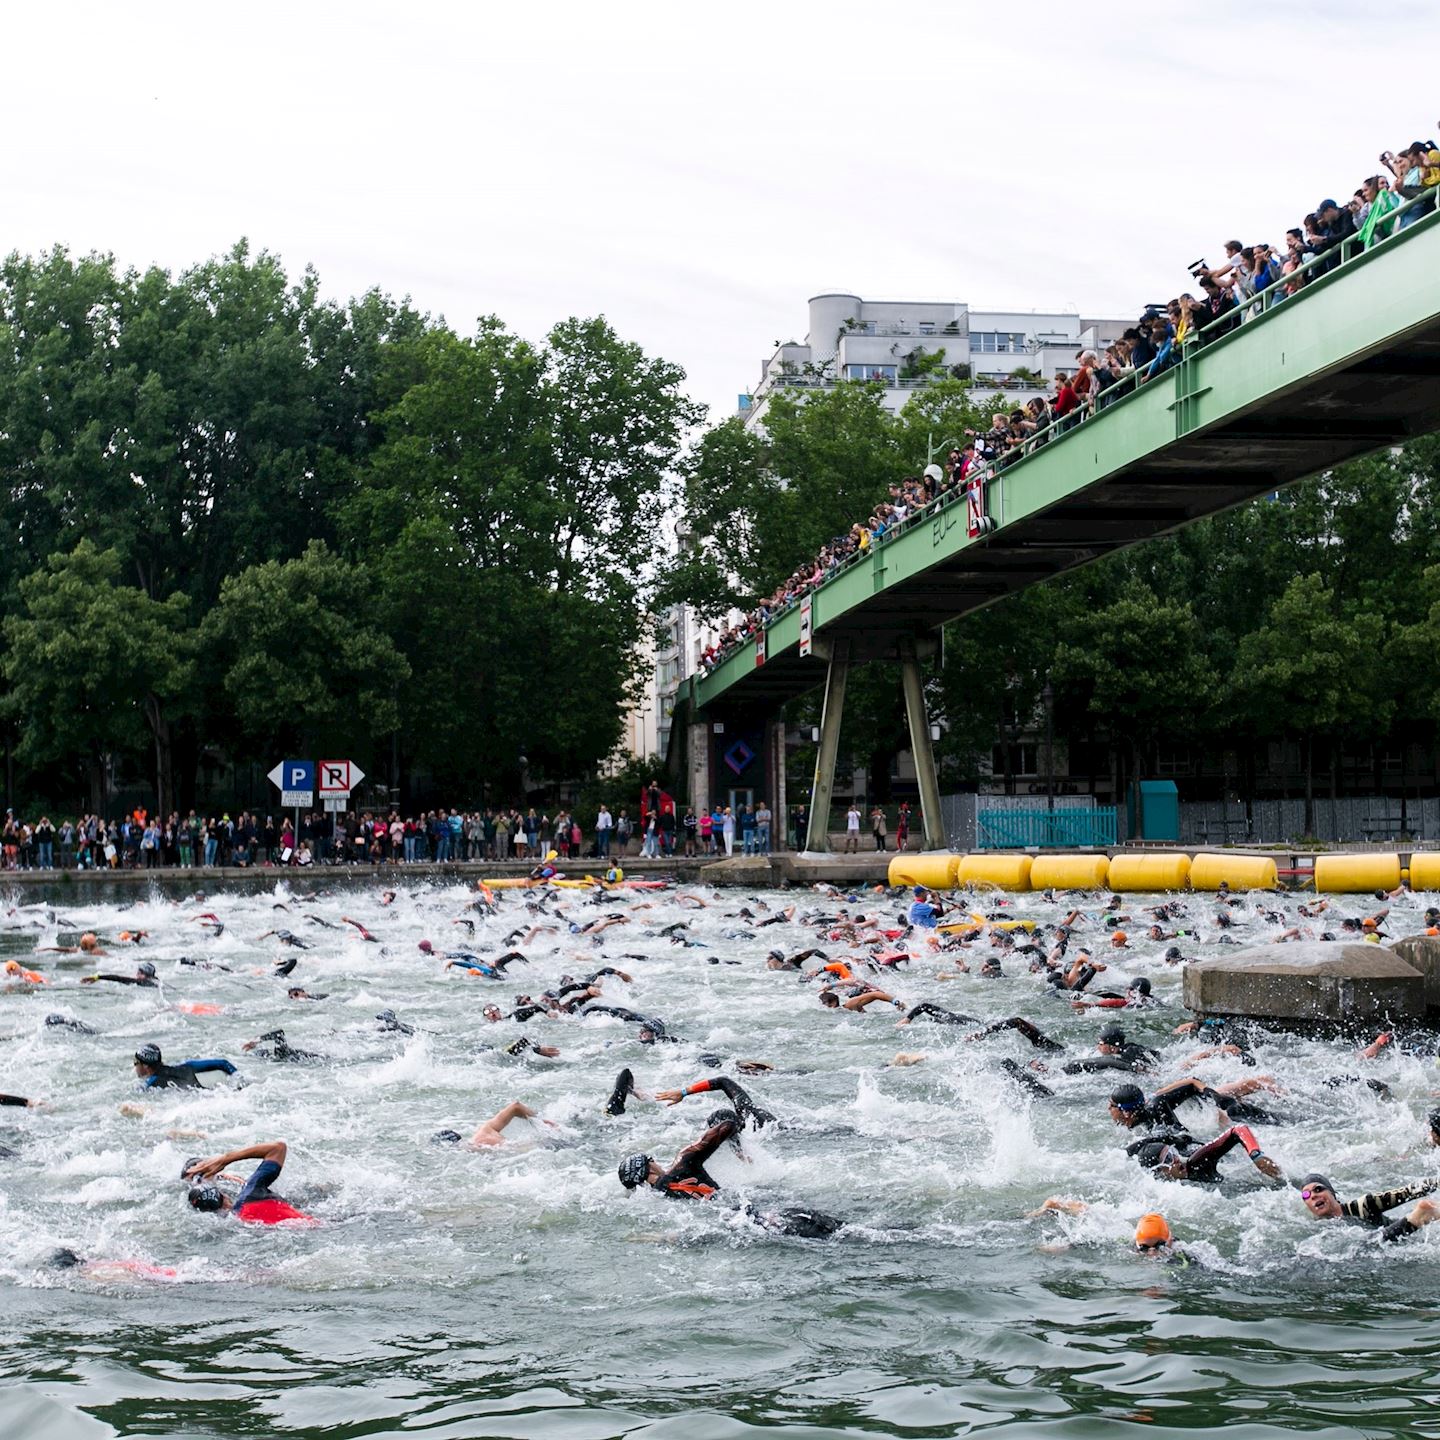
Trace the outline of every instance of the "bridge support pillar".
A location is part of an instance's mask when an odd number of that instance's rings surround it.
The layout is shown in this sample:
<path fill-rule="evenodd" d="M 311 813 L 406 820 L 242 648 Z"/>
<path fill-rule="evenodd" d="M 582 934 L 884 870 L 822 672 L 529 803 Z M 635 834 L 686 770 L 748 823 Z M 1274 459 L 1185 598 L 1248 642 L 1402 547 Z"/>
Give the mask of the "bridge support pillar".
<path fill-rule="evenodd" d="M 903 642 L 900 651 L 901 670 L 912 757 L 915 765 L 922 811 L 923 843 L 926 850 L 948 849 L 948 838 L 945 832 L 929 722 L 918 661 L 913 643 Z"/>
<path fill-rule="evenodd" d="M 821 852 L 828 851 L 829 818 L 849 665 L 849 641 L 837 638 L 833 643 L 828 664 L 821 720 L 819 745 L 810 800 L 805 847 L 808 851 Z"/>
<path fill-rule="evenodd" d="M 687 742 L 688 758 L 690 770 L 689 789 L 690 802 L 697 815 L 710 809 L 711 801 L 711 724 L 707 718 L 699 721 L 691 721 L 688 727 Z"/>

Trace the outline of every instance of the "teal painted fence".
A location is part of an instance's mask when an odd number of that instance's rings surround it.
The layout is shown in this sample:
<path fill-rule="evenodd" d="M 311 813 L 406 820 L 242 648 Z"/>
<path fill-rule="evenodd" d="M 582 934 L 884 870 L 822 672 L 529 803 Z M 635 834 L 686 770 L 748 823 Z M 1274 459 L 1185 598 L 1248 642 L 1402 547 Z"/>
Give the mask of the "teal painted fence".
<path fill-rule="evenodd" d="M 982 810 L 977 813 L 977 843 L 979 849 L 1024 848 L 1061 848 L 1106 847 L 1115 845 L 1117 840 L 1117 811 L 1115 807 L 1101 807 L 1090 809 L 1050 809 L 1039 807 L 1022 809 Z"/>

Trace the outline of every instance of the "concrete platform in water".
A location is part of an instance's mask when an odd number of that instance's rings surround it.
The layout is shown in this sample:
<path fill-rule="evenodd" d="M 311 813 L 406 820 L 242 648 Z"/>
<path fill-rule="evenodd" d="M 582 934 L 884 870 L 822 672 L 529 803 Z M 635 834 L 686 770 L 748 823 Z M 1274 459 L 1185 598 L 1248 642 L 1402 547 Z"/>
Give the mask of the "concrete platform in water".
<path fill-rule="evenodd" d="M 1250 1018 L 1284 1027 L 1330 1029 L 1379 1026 L 1402 1022 L 1421 1023 L 1427 1018 L 1427 974 L 1396 951 L 1379 945 L 1338 942 L 1300 942 L 1235 950 L 1224 956 L 1192 962 L 1184 971 L 1184 1004 L 1199 1015 Z"/>

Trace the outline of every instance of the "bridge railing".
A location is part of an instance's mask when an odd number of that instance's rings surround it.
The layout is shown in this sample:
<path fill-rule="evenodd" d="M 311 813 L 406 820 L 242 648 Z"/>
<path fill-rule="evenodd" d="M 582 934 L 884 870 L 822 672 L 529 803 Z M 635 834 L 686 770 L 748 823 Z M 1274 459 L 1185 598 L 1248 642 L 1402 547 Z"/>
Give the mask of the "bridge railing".
<path fill-rule="evenodd" d="M 1430 187 L 1389 210 L 1367 242 L 1359 231 L 1343 239 L 1339 244 L 1317 254 L 1240 303 L 1237 308 L 1197 328 L 1182 343 L 1173 361 L 1150 377 L 1156 379 L 1183 365 L 1201 350 L 1220 343 L 1267 317 L 1282 306 L 1302 302 L 1319 282 L 1328 283 L 1374 251 L 1399 240 L 1424 225 L 1434 224 L 1440 187 Z M 997 528 L 979 542 L 992 538 L 1004 524 L 1004 478 L 1039 449 L 1082 425 L 1092 423 L 1141 391 L 1148 380 L 1136 371 L 1095 395 L 1095 406 L 1050 422 L 997 462 L 986 462 L 981 476 L 990 488 L 991 511 Z M 818 593 L 833 579 L 869 558 L 870 550 L 882 548 L 889 539 L 964 502 L 966 486 L 958 484 L 872 540 L 870 548 L 856 552 L 830 568 L 808 595 Z M 798 595 L 769 614 L 766 625 L 796 607 L 803 597 Z"/>
<path fill-rule="evenodd" d="M 1116 842 L 1118 820 L 1116 806 L 1081 809 L 1053 809 L 1035 807 L 981 810 L 976 814 L 976 836 L 978 849 L 1017 848 L 1069 848 L 1114 846 Z"/>

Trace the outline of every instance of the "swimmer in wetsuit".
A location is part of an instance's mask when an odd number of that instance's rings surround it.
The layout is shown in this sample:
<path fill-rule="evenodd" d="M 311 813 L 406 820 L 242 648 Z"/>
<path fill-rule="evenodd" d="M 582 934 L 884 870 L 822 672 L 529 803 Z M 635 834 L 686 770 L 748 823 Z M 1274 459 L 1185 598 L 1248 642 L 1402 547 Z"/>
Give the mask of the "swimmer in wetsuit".
<path fill-rule="evenodd" d="M 1248 1112 L 1257 1109 L 1238 1098 L 1251 1089 L 1264 1088 L 1270 1077 L 1232 1081 L 1214 1089 L 1194 1077 L 1184 1077 L 1157 1090 L 1148 1101 L 1139 1087 L 1132 1084 L 1121 1085 L 1111 1092 L 1108 1110 L 1114 1122 L 1128 1129 L 1162 1126 L 1174 1128 L 1178 1125 L 1174 1111 L 1181 1105 L 1193 1100 L 1210 1100 L 1230 1119 L 1252 1119 Z"/>
<path fill-rule="evenodd" d="M 141 962 L 132 976 L 104 973 L 81 977 L 81 983 L 88 985 L 103 981 L 125 985 L 149 988 L 157 988 L 156 969 L 152 962 Z"/>
<path fill-rule="evenodd" d="M 1236 1124 L 1205 1144 L 1197 1146 L 1193 1138 L 1181 1132 L 1165 1136 L 1154 1136 L 1127 1146 L 1127 1154 L 1161 1178 L 1206 1183 L 1219 1183 L 1218 1163 L 1233 1147 L 1242 1146 L 1257 1170 L 1270 1179 L 1283 1179 L 1280 1167 L 1262 1151 L 1257 1139 L 1247 1126 Z"/>
<path fill-rule="evenodd" d="M 1031 1022 L 1020 1016 L 1014 1016 L 994 1022 L 965 1038 L 972 1040 L 982 1039 L 1009 1029 L 1017 1032 L 1029 1040 L 1033 1047 L 1040 1050 L 1055 1052 L 1062 1051 L 1064 1047 L 1044 1034 Z"/>
<path fill-rule="evenodd" d="M 969 1025 L 978 1023 L 974 1018 L 960 1014 L 928 1002 L 923 1002 L 910 1008 L 901 1020 L 896 1022 L 897 1026 L 907 1026 L 920 1018 L 929 1017 L 938 1024 L 949 1026 Z"/>
<path fill-rule="evenodd" d="M 747 1121 L 759 1128 L 776 1122 L 774 1115 L 756 1105 L 746 1090 L 733 1080 L 723 1076 L 700 1080 L 680 1089 L 656 1091 L 655 1099 L 672 1106 L 681 1103 L 687 1096 L 720 1090 L 730 1100 L 742 1124 Z"/>
<path fill-rule="evenodd" d="M 282 1029 L 275 1029 L 243 1044 L 242 1050 L 276 1062 L 305 1063 L 319 1062 L 325 1058 L 318 1053 L 297 1049 L 290 1046 Z"/>
<path fill-rule="evenodd" d="M 1384 1241 L 1393 1241 L 1404 1238 L 1440 1217 L 1440 1205 L 1426 1197 L 1440 1185 L 1440 1181 L 1430 1180 L 1391 1191 L 1371 1193 L 1340 1203 L 1330 1182 L 1324 1175 L 1313 1173 L 1302 1179 L 1300 1192 L 1308 1210 L 1315 1218 L 1323 1220 L 1340 1219 L 1352 1224 L 1362 1224 L 1381 1229 Z M 1413 1200 L 1418 1202 L 1407 1216 L 1392 1222 L 1385 1212 Z"/>
<path fill-rule="evenodd" d="M 286 1161 L 287 1144 L 281 1141 L 257 1144 L 206 1159 L 193 1160 L 185 1167 L 183 1178 L 195 1182 L 206 1182 L 219 1175 L 230 1165 L 253 1158 L 261 1162 L 233 1199 L 214 1184 L 198 1183 L 192 1185 L 187 1198 L 192 1208 L 209 1213 L 222 1213 L 248 1223 L 273 1224 L 285 1221 L 302 1221 L 314 1223 L 314 1219 L 272 1192 L 270 1187 L 279 1177 Z"/>
<path fill-rule="evenodd" d="M 638 1013 L 623 1007 L 592 1004 L 577 1012 L 583 1018 L 598 1015 L 607 1015 L 641 1026 L 638 1037 L 642 1044 L 665 1043 L 678 1043 L 678 1038 L 670 1035 L 664 1022 Z"/>
<path fill-rule="evenodd" d="M 1068 1074 L 1096 1073 L 1106 1070 L 1117 1070 L 1129 1072 L 1148 1071 L 1159 1060 L 1158 1051 L 1126 1040 L 1126 1033 L 1121 1026 L 1112 1024 L 1101 1030 L 1097 1044 L 1097 1054 L 1066 1063 L 1062 1069 Z"/>
<path fill-rule="evenodd" d="M 152 1043 L 141 1046 L 134 1054 L 134 1070 L 144 1089 L 177 1088 L 202 1088 L 198 1074 L 218 1071 L 230 1075 L 236 1074 L 236 1067 L 229 1061 L 221 1058 L 201 1059 L 189 1059 L 174 1065 L 164 1063 L 160 1048 Z"/>
<path fill-rule="evenodd" d="M 95 1028 L 80 1020 L 56 1013 L 45 1016 L 45 1024 L 47 1028 L 61 1028 L 70 1030 L 80 1034 L 95 1035 L 99 1033 Z"/>
<path fill-rule="evenodd" d="M 732 1112 L 722 1111 L 711 1117 L 714 1121 L 699 1139 L 683 1149 L 668 1168 L 662 1167 L 648 1154 L 634 1154 L 621 1161 L 616 1172 L 621 1183 L 628 1191 L 646 1185 L 668 1198 L 708 1199 L 721 1188 L 706 1169 L 706 1164 L 722 1145 L 735 1140 L 739 1131 L 738 1117 Z M 822 1238 L 835 1234 L 842 1222 L 820 1212 L 802 1208 L 762 1211 L 746 1205 L 744 1213 L 763 1227 L 779 1233 L 805 1238 Z"/>

